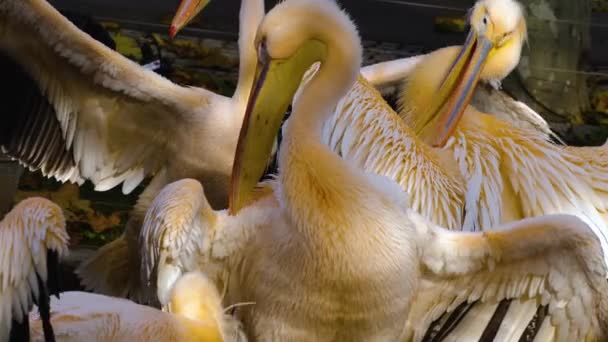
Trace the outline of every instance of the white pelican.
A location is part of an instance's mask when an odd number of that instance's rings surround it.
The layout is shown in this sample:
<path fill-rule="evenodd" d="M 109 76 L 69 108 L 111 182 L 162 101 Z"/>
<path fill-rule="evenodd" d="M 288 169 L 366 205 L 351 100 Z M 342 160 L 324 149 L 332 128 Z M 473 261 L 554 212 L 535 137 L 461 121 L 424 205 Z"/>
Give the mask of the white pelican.
<path fill-rule="evenodd" d="M 215 276 L 225 272 L 226 303 L 254 302 L 237 309 L 249 338 L 261 340 L 393 340 L 402 337 L 419 341 L 433 320 L 462 303 L 478 300 L 485 303 L 496 303 L 506 297 L 515 301 L 531 298 L 538 304 L 548 304 L 547 317 L 538 334 L 545 338 L 554 336 L 559 340 L 605 339 L 607 335 L 606 270 L 597 238 L 579 218 L 566 215 L 553 215 L 519 221 L 484 233 L 463 233 L 449 232 L 430 223 L 406 207 L 406 195 L 389 179 L 363 172 L 331 151 L 321 140 L 323 125 L 340 98 L 355 84 L 361 60 L 361 45 L 355 26 L 332 0 L 287 0 L 274 7 L 262 21 L 256 39 L 259 64 L 239 140 L 234 167 L 229 211 L 213 211 L 204 199 L 203 189 L 193 180 L 182 180 L 170 185 L 159 195 L 146 218 L 142 239 L 156 242 L 156 249 L 144 257 L 147 269 L 160 275 L 156 280 L 161 301 L 162 289 L 184 270 L 209 267 Z M 293 105 L 292 115 L 284 129 L 284 140 L 279 152 L 279 175 L 270 183 L 272 191 L 263 194 L 251 193 L 262 173 L 284 113 L 306 70 L 315 62 L 321 62 L 320 68 L 304 87 Z M 169 225 L 172 210 L 190 202 L 189 217 Z M 196 191 L 203 200 L 196 201 L 182 193 L 182 188 L 191 194 Z M 470 332 L 468 340 L 476 340 L 482 333 Z M 197 257 L 181 258 L 185 251 Z M 494 336 L 506 333 L 499 329 Z"/>
<path fill-rule="evenodd" d="M 585 148 L 573 148 L 552 144 L 546 137 L 532 130 L 519 128 L 481 112 L 467 104 L 478 79 L 500 81 L 518 64 L 522 46 L 526 38 L 526 26 L 521 5 L 514 0 L 479 0 L 473 8 L 470 17 L 471 30 L 464 46 L 440 49 L 428 55 L 409 76 L 404 84 L 401 115 L 420 137 L 433 145 L 443 147 L 451 151 L 468 183 L 465 226 L 478 229 L 521 218 L 554 213 L 575 214 L 590 224 L 600 239 L 604 250 L 608 252 L 608 222 L 604 218 L 608 208 L 606 193 L 608 188 L 608 161 L 595 162 Z M 480 209 L 480 202 L 488 210 Z"/>
<path fill-rule="evenodd" d="M 397 182 L 411 195 L 413 207 L 435 223 L 453 229 L 462 227 L 466 185 L 458 167 L 442 151 L 429 149 L 420 142 L 408 127 L 400 123 L 394 112 L 368 83 L 366 79 L 358 78 L 355 85 L 336 107 L 335 114 L 325 123 L 324 141 L 344 158 L 353 161 L 365 170 L 389 177 Z M 522 104 L 508 99 L 504 94 L 491 93 L 481 91 L 477 93 L 479 100 L 489 106 L 496 107 L 503 111 L 501 116 L 515 123 L 534 128 L 543 134 L 550 135 L 547 124 L 534 112 Z M 385 63 L 375 66 L 363 68 L 361 73 L 371 84 L 386 82 L 387 76 L 390 81 L 400 80 L 411 73 L 427 55 L 423 55 Z M 179 11 L 185 18 L 176 17 L 173 22 L 171 32 L 176 35 L 208 2 L 203 0 L 184 0 Z M 244 19 L 249 13 L 241 12 L 241 25 L 256 21 Z M 309 80 L 317 68 L 311 68 L 304 78 Z M 241 29 L 253 32 L 257 27 L 241 27 Z M 262 2 L 262 0 L 248 0 Z"/>
<path fill-rule="evenodd" d="M 43 334 L 46 341 L 53 341 L 53 330 L 49 322 L 49 296 L 59 294 L 58 259 L 67 253 L 68 234 L 65 230 L 65 221 L 61 208 L 46 199 L 34 197 L 22 201 L 9 212 L 0 223 L 0 341 L 16 341 L 28 341 L 30 334 L 28 314 L 35 304 L 39 305 Z"/>
<path fill-rule="evenodd" d="M 608 224 L 605 219 L 608 208 L 607 194 L 608 186 L 608 159 L 598 152 L 606 147 L 581 148 L 553 145 L 547 135 L 531 129 L 520 128 L 466 106 L 477 79 L 496 80 L 505 76 L 517 63 L 526 32 L 520 5 L 513 0 L 480 0 L 474 7 L 470 17 L 472 30 L 465 46 L 443 48 L 427 55 L 411 70 L 407 60 L 400 64 L 395 61 L 394 73 L 398 75 L 409 74 L 404 85 L 401 114 L 422 138 L 436 145 L 441 145 L 456 125 L 460 116 L 462 120 L 444 147 L 446 160 L 451 157 L 465 179 L 466 189 L 464 215 L 460 224 L 465 230 L 479 230 L 517 219 L 555 213 L 574 214 L 589 223 L 600 240 L 605 251 L 608 246 Z M 375 152 L 376 157 L 372 159 L 369 144 L 342 144 L 340 155 L 355 156 L 359 165 L 380 164 L 385 170 L 395 166 L 391 159 L 380 157 L 385 151 Z M 349 127 L 341 116 L 337 115 L 331 119 L 339 123 L 327 130 L 326 139 L 331 144 L 362 135 L 364 125 Z M 342 101 L 342 107 L 353 112 L 358 121 L 368 122 L 373 115 L 355 111 L 369 105 L 370 101 L 358 94 L 354 97 L 349 94 Z M 381 68 L 384 79 L 392 79 L 389 67 Z M 366 135 L 366 141 L 374 140 Z M 439 123 L 448 123 L 438 128 Z"/>
<path fill-rule="evenodd" d="M 167 308 L 170 313 L 164 312 L 123 299 L 77 291 L 59 293 L 58 260 L 67 254 L 69 237 L 65 227 L 65 219 L 61 209 L 51 201 L 41 198 L 27 198 L 14 207 L 0 223 L 0 318 L 0 341 L 24 341 L 67 341 L 84 341 L 94 336 L 99 340 L 125 340 L 129 338 L 139 341 L 161 340 L 166 341 L 236 341 L 244 339 L 240 323 L 225 313 L 221 305 L 221 297 L 216 288 L 205 276 L 199 273 L 187 273 L 176 279 L 167 296 Z M 48 305 L 51 294 L 57 296 Z M 39 307 L 30 313 L 35 305 Z"/>
<path fill-rule="evenodd" d="M 227 205 L 227 192 L 235 148 L 248 93 L 253 77 L 255 53 L 252 48 L 253 32 L 241 29 L 239 41 L 240 62 L 238 87 L 231 99 L 200 88 L 179 86 L 123 57 L 80 31 L 44 0 L 1 0 L 0 5 L 0 53 L 14 63 L 10 67 L 20 69 L 32 96 L 31 101 L 6 109 L 0 140 L 2 151 L 34 170 L 41 170 L 44 175 L 63 181 L 82 182 L 87 179 L 94 183 L 96 190 L 103 191 L 122 183 L 124 193 L 129 193 L 148 175 L 155 176 L 140 197 L 131 214 L 125 235 L 102 248 L 78 269 L 84 285 L 99 292 L 119 296 L 137 296 L 138 283 L 130 274 L 138 274 L 137 237 L 148 205 L 162 187 L 172 181 L 185 177 L 197 178 L 205 184 L 210 202 L 220 209 Z M 245 0 L 241 9 L 242 27 L 256 27 L 264 13 L 263 3 Z"/>

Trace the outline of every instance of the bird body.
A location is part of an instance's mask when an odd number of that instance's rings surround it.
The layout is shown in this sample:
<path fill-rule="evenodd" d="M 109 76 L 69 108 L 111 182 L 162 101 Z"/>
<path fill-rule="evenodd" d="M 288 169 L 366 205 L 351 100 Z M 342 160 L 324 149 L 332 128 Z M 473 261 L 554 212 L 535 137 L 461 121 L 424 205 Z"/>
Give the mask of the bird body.
<path fill-rule="evenodd" d="M 453 156 L 467 184 L 464 215 L 462 225 L 467 230 L 480 230 L 506 222 L 545 214 L 564 213 L 576 215 L 589 224 L 597 235 L 604 249 L 608 252 L 608 226 L 604 216 L 608 208 L 605 200 L 606 179 L 603 175 L 607 170 L 605 161 L 594 162 L 602 153 L 592 158 L 584 158 L 587 147 L 578 148 L 556 145 L 549 141 L 549 137 L 532 129 L 517 127 L 478 110 L 473 106 L 462 104 L 452 112 L 451 101 L 456 98 L 465 101 L 472 88 L 456 88 L 455 95 L 447 99 L 442 108 L 435 96 L 448 86 L 459 70 L 460 56 L 467 53 L 469 46 L 473 45 L 473 51 L 483 44 L 490 44 L 486 59 L 481 59 L 477 78 L 487 81 L 501 81 L 517 64 L 526 36 L 526 27 L 520 3 L 513 0 L 479 0 L 472 9 L 471 22 L 472 31 L 464 47 L 451 47 L 440 49 L 426 55 L 406 78 L 400 99 L 401 105 L 400 115 L 421 139 L 430 142 L 443 132 L 453 131 L 441 146 Z M 440 115 L 432 109 L 440 107 L 444 114 Z M 477 63 L 474 55 L 471 64 Z M 468 73 L 462 84 L 467 82 Z"/>
<path fill-rule="evenodd" d="M 547 304 L 548 335 L 559 340 L 598 339 L 606 338 L 607 288 L 601 248 L 595 236 L 581 220 L 569 215 L 555 215 L 523 220 L 482 233 L 451 232 L 435 225 L 408 208 L 408 196 L 391 179 L 365 172 L 329 149 L 323 142 L 323 126 L 341 97 L 355 84 L 361 60 L 361 44 L 354 25 L 333 1 L 289 0 L 276 5 L 261 22 L 256 40 L 259 62 L 237 148 L 228 211 L 213 211 L 205 200 L 203 188 L 194 180 L 180 180 L 164 188 L 155 200 L 145 220 L 141 238 L 152 248 L 143 252 L 148 281 L 156 283 L 160 302 L 174 279 L 187 270 L 210 268 L 217 283 L 226 288 L 225 304 L 253 303 L 236 308 L 236 316 L 241 319 L 248 337 L 254 340 L 421 340 L 433 321 L 464 303 L 479 301 L 492 306 L 504 299 L 533 301 L 536 308 Z M 254 191 L 285 111 L 307 69 L 317 61 L 321 66 L 295 99 L 292 114 L 284 128 L 283 142 L 278 154 L 279 172 L 276 178 L 263 184 L 262 190 Z M 173 211 L 188 208 L 190 214 L 172 220 Z M 506 335 L 513 328 L 507 326 L 493 333 Z M 471 332 L 466 340 L 477 340 L 482 333 Z"/>

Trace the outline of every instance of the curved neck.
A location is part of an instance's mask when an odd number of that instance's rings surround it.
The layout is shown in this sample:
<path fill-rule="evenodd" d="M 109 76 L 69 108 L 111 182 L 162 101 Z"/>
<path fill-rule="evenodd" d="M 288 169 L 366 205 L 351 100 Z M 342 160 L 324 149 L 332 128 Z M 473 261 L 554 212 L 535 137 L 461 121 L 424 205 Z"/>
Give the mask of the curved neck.
<path fill-rule="evenodd" d="M 236 103 L 243 106 L 243 112 L 249 95 L 249 91 L 252 86 L 257 61 L 257 57 L 254 45 L 255 36 L 259 25 L 265 14 L 264 0 L 242 0 L 239 17 L 239 36 L 238 40 L 239 54 L 239 71 L 237 85 L 232 98 Z"/>
<path fill-rule="evenodd" d="M 319 246 L 331 246 L 327 242 L 328 235 L 323 233 L 326 221 L 332 221 L 331 216 L 337 221 L 349 212 L 345 206 L 353 204 L 353 201 L 344 202 L 344 193 L 360 180 L 354 179 L 351 171 L 342 159 L 325 144 L 321 140 L 323 123 L 327 120 L 342 97 L 349 91 L 356 81 L 361 63 L 361 49 L 356 32 L 349 32 L 333 26 L 331 21 L 325 22 L 318 17 L 311 21 L 311 26 L 320 25 L 313 37 L 327 45 L 327 54 L 316 73 L 302 88 L 299 96 L 293 104 L 293 112 L 284 129 L 284 137 L 279 152 L 278 162 L 282 201 L 297 229 Z M 319 205 L 323 207 L 321 215 L 313 214 L 311 209 Z M 335 209 L 328 213 L 326 205 L 320 203 L 325 203 Z"/>
<path fill-rule="evenodd" d="M 294 103 L 291 117 L 286 126 L 285 140 L 312 141 L 321 142 L 321 137 L 323 124 L 332 113 L 340 99 L 348 92 L 355 82 L 361 65 L 361 51 L 358 45 L 350 44 L 349 39 L 342 38 L 339 30 L 326 29 L 324 37 L 319 39 L 327 45 L 327 57 L 321 61 L 320 67 L 310 81 L 303 85 L 300 94 Z"/>

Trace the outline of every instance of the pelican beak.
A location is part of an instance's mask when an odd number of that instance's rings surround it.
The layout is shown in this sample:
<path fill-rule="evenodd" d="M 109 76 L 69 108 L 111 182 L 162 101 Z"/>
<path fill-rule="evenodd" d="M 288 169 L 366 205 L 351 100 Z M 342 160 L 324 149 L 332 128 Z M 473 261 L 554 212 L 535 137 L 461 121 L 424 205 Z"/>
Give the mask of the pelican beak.
<path fill-rule="evenodd" d="M 209 4 L 210 0 L 182 0 L 182 1 L 172 21 L 170 28 L 170 36 L 172 40 L 177 34 L 184 27 L 193 19 Z"/>
<path fill-rule="evenodd" d="M 258 63 L 255 75 L 238 141 L 231 179 L 229 202 L 229 212 L 232 216 L 253 200 L 254 189 L 263 175 L 276 137 L 287 109 L 291 102 L 301 82 L 303 75 L 313 63 L 325 57 L 327 49 L 325 43 L 312 39 L 301 45 L 296 52 L 289 57 L 280 59 L 272 59 L 266 49 L 266 44 L 262 41 L 258 49 Z"/>
<path fill-rule="evenodd" d="M 471 29 L 466 41 L 441 84 L 436 98 L 428 109 L 429 113 L 426 117 L 436 119 L 437 125 L 431 145 L 435 147 L 442 147 L 447 141 L 455 129 L 470 100 L 479 79 L 480 74 L 494 45 L 484 34 L 478 35 Z"/>

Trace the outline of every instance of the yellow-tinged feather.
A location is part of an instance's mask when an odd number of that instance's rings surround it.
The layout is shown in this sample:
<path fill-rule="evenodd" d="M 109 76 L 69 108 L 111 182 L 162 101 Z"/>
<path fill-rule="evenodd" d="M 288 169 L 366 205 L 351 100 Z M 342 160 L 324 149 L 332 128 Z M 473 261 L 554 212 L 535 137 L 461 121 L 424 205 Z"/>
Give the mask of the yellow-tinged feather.
<path fill-rule="evenodd" d="M 414 209 L 437 224 L 452 229 L 460 229 L 463 212 L 465 185 L 457 165 L 452 157 L 441 150 L 431 148 L 418 139 L 415 134 L 397 115 L 383 99 L 378 91 L 371 86 L 365 79 L 359 76 L 354 86 L 340 101 L 331 117 L 324 124 L 323 139 L 335 153 L 366 171 L 387 177 L 398 183 L 404 191 L 409 194 L 409 205 Z"/>
<path fill-rule="evenodd" d="M 420 340 L 432 321 L 465 301 L 481 300 L 485 306 L 478 313 L 480 318 L 504 298 L 532 299 L 549 306 L 549 320 L 556 325 L 555 333 L 562 339 L 575 338 L 581 330 L 588 338 L 606 339 L 607 284 L 604 278 L 606 267 L 601 260 L 601 248 L 588 226 L 575 217 L 563 215 L 538 217 L 495 228 L 491 233 L 471 233 L 451 232 L 435 226 L 412 210 L 404 209 L 407 201 L 399 186 L 385 177 L 363 172 L 351 162 L 338 157 L 323 144 L 319 129 L 339 99 L 354 84 L 360 60 L 360 45 L 353 26 L 333 2 L 317 0 L 290 0 L 282 3 L 270 12 L 260 27 L 260 56 L 266 56 L 261 65 L 274 57 L 287 59 L 307 38 L 327 42 L 328 53 L 319 70 L 304 88 L 294 103 L 293 113 L 284 130 L 284 142 L 279 155 L 279 176 L 272 183 L 275 196 L 266 196 L 230 217 L 219 211 L 215 230 L 222 238 L 233 237 L 232 249 L 219 256 L 215 253 L 216 237 L 211 241 L 211 251 L 201 257 L 203 267 L 209 259 L 225 258 L 224 269 L 230 272 L 226 295 L 227 304 L 253 300 L 256 304 L 236 309 L 248 333 L 256 339 L 347 340 L 394 340 L 406 328 L 406 339 Z M 272 115 L 282 115 L 281 110 L 256 111 L 257 98 L 250 109 L 262 119 Z M 337 144 L 353 145 L 355 135 L 335 134 Z M 271 139 L 275 132 L 258 132 L 258 139 Z M 585 317 L 570 318 L 582 311 Z"/>
<path fill-rule="evenodd" d="M 532 130 L 515 127 L 491 116 L 477 111 L 470 107 L 465 114 L 459 127 L 445 148 L 452 151 L 469 185 L 478 183 L 482 190 L 470 186 L 467 188 L 465 226 L 472 230 L 480 230 L 506 222 L 540 215 L 562 213 L 576 215 L 589 224 L 598 237 L 605 251 L 608 251 L 608 222 L 605 217 L 608 206 L 606 198 L 608 164 L 605 159 L 606 151 L 604 146 L 579 148 L 555 145 Z"/>

